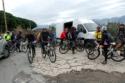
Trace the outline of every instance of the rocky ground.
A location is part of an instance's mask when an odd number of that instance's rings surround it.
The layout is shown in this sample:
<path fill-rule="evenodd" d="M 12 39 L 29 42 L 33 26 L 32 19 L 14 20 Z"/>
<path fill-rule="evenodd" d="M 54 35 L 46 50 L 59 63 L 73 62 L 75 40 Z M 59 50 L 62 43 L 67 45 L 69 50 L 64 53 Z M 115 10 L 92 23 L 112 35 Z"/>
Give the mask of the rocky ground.
<path fill-rule="evenodd" d="M 102 65 L 101 62 L 102 62 L 104 58 L 101 56 L 97 59 L 93 61 L 87 59 L 86 53 L 84 52 L 79 53 L 79 52 L 73 55 L 70 51 L 67 54 L 63 55 L 58 52 L 58 49 L 57 52 L 57 59 L 56 63 L 51 63 L 48 58 L 44 59 L 42 57 L 40 53 L 40 49 L 38 47 L 37 50 L 37 55 L 33 64 L 32 65 L 28 63 L 27 56 L 25 53 L 16 53 L 16 54 L 11 56 L 7 59 L 0 60 L 0 83 L 125 83 L 125 61 L 118 63 L 111 60 L 109 60 L 107 65 Z"/>

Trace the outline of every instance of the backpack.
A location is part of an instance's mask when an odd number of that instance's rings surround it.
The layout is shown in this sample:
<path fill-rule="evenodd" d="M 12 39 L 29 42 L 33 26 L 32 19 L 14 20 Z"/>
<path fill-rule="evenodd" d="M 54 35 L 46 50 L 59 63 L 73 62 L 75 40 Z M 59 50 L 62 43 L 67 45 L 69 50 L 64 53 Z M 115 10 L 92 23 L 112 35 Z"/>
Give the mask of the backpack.
<path fill-rule="evenodd" d="M 109 33 L 107 32 L 103 32 L 103 37 L 104 41 L 103 39 L 103 45 L 110 45 L 111 41 L 111 38 Z"/>
<path fill-rule="evenodd" d="M 72 35 L 71 32 L 68 32 L 67 34 L 67 38 L 70 39 L 72 39 Z"/>

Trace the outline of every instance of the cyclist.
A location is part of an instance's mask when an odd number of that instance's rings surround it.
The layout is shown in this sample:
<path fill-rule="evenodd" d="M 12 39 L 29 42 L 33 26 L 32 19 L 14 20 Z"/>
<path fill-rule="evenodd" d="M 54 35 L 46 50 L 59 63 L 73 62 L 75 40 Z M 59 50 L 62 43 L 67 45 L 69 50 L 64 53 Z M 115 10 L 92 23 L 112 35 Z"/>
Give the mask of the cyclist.
<path fill-rule="evenodd" d="M 54 31 L 53 30 L 49 30 L 49 38 L 53 47 L 55 47 L 56 43 L 56 36 Z"/>
<path fill-rule="evenodd" d="M 117 42 L 116 49 L 122 49 L 122 48 L 125 43 L 125 25 L 124 24 L 120 24 L 118 28 L 117 38 Z M 120 55 L 121 55 L 125 54 L 121 52 Z"/>
<path fill-rule="evenodd" d="M 76 28 L 75 27 L 71 27 L 71 30 L 70 28 L 67 34 L 67 38 L 70 42 L 70 45 L 72 49 L 72 53 L 75 54 L 75 43 L 77 35 L 76 34 Z"/>
<path fill-rule="evenodd" d="M 102 34 L 101 27 L 98 26 L 96 31 L 95 34 L 96 41 L 99 46 L 102 40 Z"/>
<path fill-rule="evenodd" d="M 80 45 L 84 46 L 84 34 L 82 29 L 80 29 L 80 30 L 76 32 L 77 38 L 78 39 L 77 43 Z"/>
<path fill-rule="evenodd" d="M 15 32 L 13 30 L 12 32 L 11 39 L 13 42 L 16 38 Z"/>
<path fill-rule="evenodd" d="M 82 29 L 80 29 L 78 33 L 77 38 L 80 40 L 84 40 L 84 36 L 83 38 L 84 34 Z"/>
<path fill-rule="evenodd" d="M 20 30 L 16 36 L 16 39 L 17 47 L 19 50 L 19 52 L 21 52 L 20 48 L 20 44 L 23 37 L 22 36 L 22 32 Z"/>
<path fill-rule="evenodd" d="M 61 41 L 60 45 L 62 45 L 64 40 L 66 40 L 66 36 L 68 29 L 66 28 L 65 27 L 63 32 L 62 32 L 60 37 Z"/>
<path fill-rule="evenodd" d="M 48 43 L 48 39 L 50 35 L 47 29 L 44 28 L 41 33 L 40 38 L 41 45 L 43 53 L 45 52 L 45 45 L 49 44 Z"/>
<path fill-rule="evenodd" d="M 106 59 L 101 63 L 103 64 L 107 64 L 108 54 L 107 56 L 109 45 L 110 47 L 111 39 L 111 38 L 108 31 L 107 32 L 107 28 L 103 28 L 102 37 L 101 43 L 99 42 L 100 43 L 104 53 L 104 57 Z"/>
<path fill-rule="evenodd" d="M 26 34 L 26 39 L 28 42 L 29 45 L 31 42 L 32 46 L 32 47 L 35 53 L 35 47 L 33 43 L 35 42 L 35 37 L 32 31 L 29 31 L 27 35 Z"/>

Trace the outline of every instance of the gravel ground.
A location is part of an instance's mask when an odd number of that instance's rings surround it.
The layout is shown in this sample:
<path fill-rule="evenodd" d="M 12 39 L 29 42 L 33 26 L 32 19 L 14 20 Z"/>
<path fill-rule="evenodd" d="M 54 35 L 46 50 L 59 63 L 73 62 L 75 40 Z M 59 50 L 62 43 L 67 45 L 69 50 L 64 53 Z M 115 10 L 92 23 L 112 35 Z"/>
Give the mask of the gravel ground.
<path fill-rule="evenodd" d="M 35 72 L 43 74 L 43 75 L 56 76 L 60 74 L 66 73 L 72 71 L 72 70 L 77 71 L 81 71 L 83 69 L 101 70 L 106 72 L 110 72 L 108 73 L 116 71 L 117 72 L 124 73 L 125 71 L 125 61 L 118 63 L 119 62 L 115 62 L 110 59 L 109 59 L 107 64 L 105 65 L 101 64 L 101 63 L 104 59 L 103 55 L 102 57 L 101 55 L 98 59 L 94 60 L 89 60 L 86 55 L 86 52 L 75 52 L 77 53 L 73 55 L 70 50 L 67 54 L 61 54 L 58 52 L 58 48 L 56 52 L 57 52 L 57 61 L 54 63 L 52 63 L 50 62 L 48 57 L 45 59 L 42 58 L 41 53 L 39 48 L 37 48 L 37 55 L 34 62 L 32 66 L 35 68 L 33 68 L 34 72 Z"/>

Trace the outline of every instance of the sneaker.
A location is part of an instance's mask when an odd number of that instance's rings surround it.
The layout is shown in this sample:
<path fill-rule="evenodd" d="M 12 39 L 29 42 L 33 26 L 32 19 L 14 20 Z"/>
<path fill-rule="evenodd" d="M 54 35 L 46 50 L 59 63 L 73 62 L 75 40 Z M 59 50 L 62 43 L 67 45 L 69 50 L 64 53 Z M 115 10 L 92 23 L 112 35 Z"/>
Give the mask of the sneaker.
<path fill-rule="evenodd" d="M 107 61 L 103 61 L 102 64 L 105 64 L 103 65 L 107 64 Z"/>
<path fill-rule="evenodd" d="M 125 55 L 121 53 L 120 56 L 124 56 Z"/>

